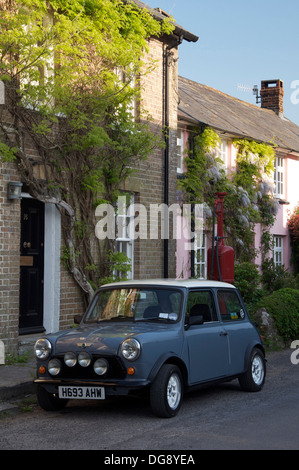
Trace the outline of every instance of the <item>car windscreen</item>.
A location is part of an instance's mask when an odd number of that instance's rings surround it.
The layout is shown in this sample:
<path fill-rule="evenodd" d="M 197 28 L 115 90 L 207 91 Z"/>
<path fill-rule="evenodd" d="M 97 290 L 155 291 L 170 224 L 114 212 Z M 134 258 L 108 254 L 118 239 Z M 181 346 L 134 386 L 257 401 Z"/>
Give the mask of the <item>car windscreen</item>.
<path fill-rule="evenodd" d="M 182 292 L 178 290 L 165 288 L 151 287 L 144 288 L 142 287 L 123 287 L 119 288 L 113 288 L 100 290 L 93 301 L 84 318 L 84 323 L 104 321 L 146 321 L 175 322 L 179 319 L 181 310 L 182 300 Z"/>

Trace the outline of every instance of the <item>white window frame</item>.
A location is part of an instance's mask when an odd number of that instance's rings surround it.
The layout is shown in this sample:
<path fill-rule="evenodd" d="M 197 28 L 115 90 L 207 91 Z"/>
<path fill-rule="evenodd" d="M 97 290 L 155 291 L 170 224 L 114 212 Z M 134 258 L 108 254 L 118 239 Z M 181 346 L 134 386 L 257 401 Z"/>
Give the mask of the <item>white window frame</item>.
<path fill-rule="evenodd" d="M 130 228 L 134 227 L 134 219 L 135 215 L 132 211 L 128 211 L 126 206 L 125 210 L 118 211 L 116 221 L 117 227 L 116 250 L 118 252 L 124 253 L 130 259 L 131 263 L 131 271 L 127 272 L 127 277 L 130 281 L 134 279 L 134 233 L 130 233 Z M 129 202 L 129 206 L 132 206 L 134 203 L 134 195 L 130 195 Z M 118 274 L 117 272 L 113 273 L 117 276 Z"/>
<path fill-rule="evenodd" d="M 194 243 L 195 245 L 194 254 L 194 269 L 196 278 L 201 279 L 207 279 L 207 237 L 206 233 L 202 232 L 199 236 L 197 235 L 196 234 L 195 239 Z"/>
<path fill-rule="evenodd" d="M 275 186 L 275 196 L 278 198 L 283 198 L 284 196 L 284 158 L 276 155 L 275 162 L 274 180 Z"/>
<path fill-rule="evenodd" d="M 218 157 L 222 161 L 225 168 L 227 168 L 228 156 L 228 141 L 225 139 L 221 139 L 221 142 L 217 145 L 216 150 L 216 157 Z"/>
<path fill-rule="evenodd" d="M 273 238 L 273 246 L 274 244 L 273 253 L 273 258 L 275 266 L 282 266 L 283 264 L 283 245 L 284 237 L 282 236 L 274 235 Z"/>

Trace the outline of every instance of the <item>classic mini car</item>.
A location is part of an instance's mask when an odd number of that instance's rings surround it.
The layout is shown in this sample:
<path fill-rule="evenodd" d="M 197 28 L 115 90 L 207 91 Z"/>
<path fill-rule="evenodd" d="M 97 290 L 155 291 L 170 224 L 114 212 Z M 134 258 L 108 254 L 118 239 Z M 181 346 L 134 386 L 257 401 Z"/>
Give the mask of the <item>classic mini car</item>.
<path fill-rule="evenodd" d="M 155 280 L 151 281 L 130 281 L 105 285 L 99 289 L 77 328 L 52 334 L 38 340 L 35 345 L 35 353 L 37 360 L 37 395 L 39 405 L 46 410 L 58 410 L 65 406 L 69 399 L 93 399 L 104 400 L 112 396 L 125 396 L 147 391 L 153 412 L 159 417 L 171 417 L 176 415 L 181 406 L 184 392 L 195 386 L 220 381 L 238 379 L 242 389 L 252 392 L 260 391 L 264 384 L 266 371 L 264 350 L 261 338 L 256 328 L 249 318 L 239 292 L 234 286 L 223 282 L 190 280 L 186 281 Z"/>

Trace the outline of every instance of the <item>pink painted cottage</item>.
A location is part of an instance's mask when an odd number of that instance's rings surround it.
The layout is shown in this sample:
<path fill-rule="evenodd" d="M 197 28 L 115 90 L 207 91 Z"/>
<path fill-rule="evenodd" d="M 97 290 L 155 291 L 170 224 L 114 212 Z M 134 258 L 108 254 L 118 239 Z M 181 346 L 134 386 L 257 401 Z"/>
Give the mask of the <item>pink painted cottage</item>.
<path fill-rule="evenodd" d="M 288 215 L 298 203 L 299 199 L 298 181 L 299 169 L 299 127 L 287 119 L 283 113 L 283 82 L 279 80 L 261 81 L 260 97 L 261 107 L 244 102 L 204 85 L 179 77 L 178 136 L 178 178 L 184 171 L 184 151 L 187 147 L 190 136 L 200 132 L 204 127 L 209 127 L 216 131 L 221 139 L 221 144 L 218 149 L 218 155 L 222 160 L 228 173 L 235 167 L 236 149 L 233 144 L 233 139 L 244 138 L 274 145 L 276 153 L 274 178 L 275 190 L 275 196 L 278 207 L 275 223 L 271 228 L 274 243 L 273 258 L 275 265 L 284 265 L 288 270 L 292 270 L 289 232 L 287 225 Z M 177 241 L 177 277 L 192 277 L 196 275 L 201 278 L 207 278 L 207 253 L 212 237 L 211 233 L 204 231 L 200 244 L 191 251 L 183 238 Z M 261 256 L 259 252 L 261 233 L 261 228 L 259 224 L 255 228 L 255 247 L 258 254 L 254 262 L 260 266 L 261 262 Z"/>

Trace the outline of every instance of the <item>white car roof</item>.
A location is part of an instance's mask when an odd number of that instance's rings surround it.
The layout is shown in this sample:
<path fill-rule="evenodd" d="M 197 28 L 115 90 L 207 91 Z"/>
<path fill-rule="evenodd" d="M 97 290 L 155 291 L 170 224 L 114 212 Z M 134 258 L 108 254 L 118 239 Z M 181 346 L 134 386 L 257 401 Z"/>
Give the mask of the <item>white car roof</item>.
<path fill-rule="evenodd" d="M 176 287 L 197 288 L 195 287 L 206 288 L 214 287 L 221 288 L 237 288 L 233 285 L 225 282 L 205 280 L 189 279 L 188 280 L 184 279 L 147 279 L 143 280 L 132 280 L 107 284 L 101 287 L 116 287 L 130 285 L 142 286 L 147 285 L 151 285 L 168 287 Z"/>

